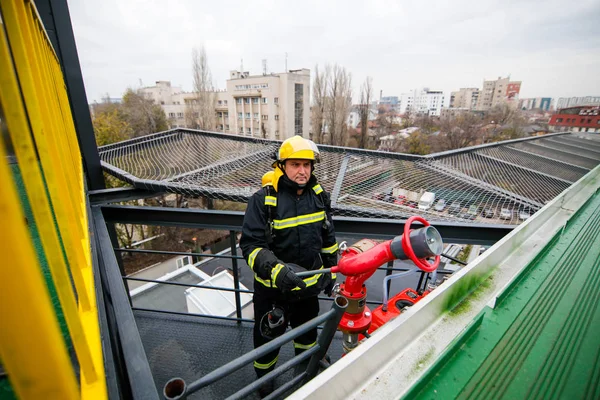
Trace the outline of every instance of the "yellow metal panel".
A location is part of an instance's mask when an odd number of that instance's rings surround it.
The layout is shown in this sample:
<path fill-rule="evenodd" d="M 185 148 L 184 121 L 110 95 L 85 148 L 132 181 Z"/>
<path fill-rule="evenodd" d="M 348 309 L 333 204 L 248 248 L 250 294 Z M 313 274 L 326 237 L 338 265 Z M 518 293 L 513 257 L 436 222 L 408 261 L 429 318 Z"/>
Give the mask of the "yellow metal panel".
<path fill-rule="evenodd" d="M 77 383 L 40 268 L 25 225 L 25 221 L 5 159 L 4 143 L 0 142 L 0 184 L 3 189 L 0 198 L 0 219 L 5 226 L 0 231 L 0 255 L 2 259 L 0 270 L 0 356 L 15 391 L 20 399 L 74 399 L 79 398 Z M 2 70 L 0 76 L 0 87 L 4 89 L 6 78 Z M 5 110 L 6 118 L 10 116 L 9 111 Z M 0 54 L 0 59 L 4 60 L 5 54 Z M 4 36 L 1 40 L 4 44 Z"/>
<path fill-rule="evenodd" d="M 76 209 L 70 194 L 74 179 L 65 174 L 72 169 L 62 165 L 60 153 L 56 142 L 62 135 L 56 128 L 46 103 L 52 94 L 47 89 L 47 81 L 40 72 L 40 60 L 36 56 L 37 44 L 29 29 L 30 23 L 26 7 L 23 1 L 2 0 L 2 10 L 5 21 L 8 39 L 11 43 L 11 50 L 14 60 L 17 74 L 24 98 L 28 116 L 33 132 L 44 173 L 46 184 L 51 197 L 54 211 L 68 259 L 72 275 L 78 294 L 79 303 L 87 311 L 90 307 L 90 300 L 82 275 L 81 269 L 86 267 L 86 260 L 80 239 L 84 236 L 81 227 L 75 219 L 74 213 Z"/>
<path fill-rule="evenodd" d="M 82 393 L 91 398 L 106 398 L 106 393 L 100 339 L 95 300 L 93 293 L 94 284 L 91 268 L 75 264 L 74 269 L 80 272 L 83 289 L 79 295 L 80 300 L 87 295 L 91 303 L 87 308 L 78 310 L 67 269 L 62 255 L 59 239 L 54 227 L 54 222 L 36 157 L 34 144 L 31 140 L 27 118 L 31 121 L 40 117 L 33 114 L 31 109 L 26 116 L 23 104 L 4 34 L 2 29 L 0 40 L 0 101 L 3 106 L 7 123 L 22 173 L 28 195 L 53 278 L 82 371 Z M 16 21 L 16 10 L 12 8 L 9 0 L 1 0 L 0 5 L 9 31 L 10 23 Z M 72 366 L 56 370 L 55 374 L 72 374 Z M 11 49 L 19 47 L 21 36 L 16 36 L 11 43 Z M 37 149 L 41 153 L 45 144 L 42 139 L 42 143 L 37 143 Z M 35 329 L 28 331 L 30 338 L 36 339 Z M 41 124 L 42 134 L 45 134 L 45 126 Z M 7 366 L 7 370 L 12 376 L 12 372 Z M 32 296 L 33 291 L 27 293 Z M 76 189 L 79 185 L 73 185 Z M 39 356 L 43 357 L 43 352 Z"/>

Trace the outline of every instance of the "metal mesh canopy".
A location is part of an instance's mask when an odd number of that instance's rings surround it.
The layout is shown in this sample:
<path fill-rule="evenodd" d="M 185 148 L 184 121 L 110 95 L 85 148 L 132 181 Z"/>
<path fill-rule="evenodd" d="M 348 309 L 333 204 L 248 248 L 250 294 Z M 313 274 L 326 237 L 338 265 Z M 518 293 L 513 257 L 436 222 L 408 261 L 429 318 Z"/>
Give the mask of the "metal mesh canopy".
<path fill-rule="evenodd" d="M 405 218 L 418 214 L 434 221 L 446 220 L 466 222 L 517 224 L 532 214 L 600 163 L 600 135 L 559 133 L 540 137 L 514 140 L 423 156 L 320 145 L 321 163 L 317 164 L 315 172 L 322 186 L 331 193 L 333 210 L 336 215 L 378 218 Z M 203 196 L 218 199 L 246 202 L 251 195 L 260 188 L 262 175 L 272 169 L 271 162 L 281 142 L 186 129 L 176 129 L 101 147 L 100 155 L 104 169 L 111 174 L 139 188 L 183 194 L 190 197 Z M 420 209 L 418 201 L 433 197 L 425 192 L 435 193 L 435 203 L 422 202 Z"/>

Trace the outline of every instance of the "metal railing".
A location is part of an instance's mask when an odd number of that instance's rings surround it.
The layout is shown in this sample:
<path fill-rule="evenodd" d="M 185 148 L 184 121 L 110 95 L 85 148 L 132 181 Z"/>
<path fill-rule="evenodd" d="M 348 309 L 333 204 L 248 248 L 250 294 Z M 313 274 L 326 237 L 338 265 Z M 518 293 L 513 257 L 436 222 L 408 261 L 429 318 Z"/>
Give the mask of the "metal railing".
<path fill-rule="evenodd" d="M 118 322 L 131 327 L 124 329 L 131 331 L 135 322 L 134 311 L 140 311 L 178 315 L 183 315 L 211 319 L 235 321 L 239 323 L 254 323 L 251 319 L 243 318 L 240 294 L 254 293 L 240 288 L 240 274 L 238 260 L 244 259 L 238 253 L 235 233 L 241 230 L 242 219 L 235 212 L 203 210 L 99 205 L 93 208 L 95 219 L 109 225 L 120 223 L 160 226 L 179 226 L 187 228 L 200 228 L 229 231 L 229 248 L 232 254 L 213 254 L 160 250 L 132 249 L 118 247 L 115 236 L 111 242 L 106 234 L 101 236 L 101 247 L 106 251 L 111 253 L 110 258 L 114 261 L 111 268 L 111 289 L 119 291 L 121 295 L 113 296 L 113 300 L 118 299 L 129 311 L 120 313 L 124 321 Z M 232 260 L 231 271 L 233 277 L 234 287 L 217 287 L 200 284 L 192 284 L 126 276 L 116 264 L 116 256 L 123 253 L 142 254 L 186 255 L 227 260 Z M 129 297 L 127 281 L 136 281 L 164 285 L 171 285 L 183 287 L 197 287 L 203 289 L 230 292 L 235 293 L 236 300 L 235 316 L 224 316 L 190 313 L 131 306 L 133 298 Z M 268 351 L 257 348 L 251 352 L 208 374 L 185 389 L 189 392 L 211 384 L 232 372 Z M 264 378 L 254 382 L 232 397 L 239 398 L 255 390 L 267 380 L 274 379 L 282 373 L 327 347 L 324 343 L 318 348 L 288 361 Z M 129 335 L 128 340 L 137 342 L 136 346 L 122 346 L 125 363 L 144 347 L 138 332 Z M 359 221 L 354 227 L 353 237 L 363 236 L 374 237 L 373 226 L 365 221 Z M 403 221 L 391 221 L 378 226 L 386 227 L 385 232 L 380 238 L 402 231 Z M 296 377 L 273 395 L 277 396 L 311 375 L 311 370 Z M 277 340 L 266 344 L 273 347 L 280 347 L 285 340 L 290 340 L 297 332 L 291 330 Z M 136 372 L 142 375 L 129 384 L 139 386 L 138 382 L 151 382 L 152 376 L 149 366 L 146 372 Z M 407 268 L 395 268 L 392 263 L 380 268 L 388 276 L 395 272 L 407 271 Z M 426 287 L 429 278 L 428 274 L 422 273 L 417 287 Z M 319 315 L 317 325 L 331 317 L 331 310 Z M 176 380 L 172 385 L 184 391 L 185 382 Z M 328 335 L 328 322 L 321 327 L 320 336 Z M 322 296 L 318 299 L 333 301 L 335 309 L 336 300 Z M 379 306 L 382 302 L 370 300 L 366 303 Z M 342 234 L 347 234 L 348 228 L 342 228 Z M 120 282 L 117 288 L 117 278 Z"/>
<path fill-rule="evenodd" d="M 258 390 L 261 386 L 306 360 L 310 358 L 306 371 L 301 373 L 283 385 L 266 397 L 268 399 L 276 398 L 303 381 L 307 381 L 313 378 L 317 373 L 320 361 L 324 358 L 344 312 L 348 305 L 348 301 L 345 297 L 337 296 L 334 300 L 333 307 L 327 312 L 314 318 L 313 319 L 232 361 L 190 384 L 189 388 L 181 378 L 172 378 L 164 387 L 163 394 L 166 399 L 184 399 L 189 395 L 231 374 L 259 358 L 268 354 L 323 323 L 325 324 L 321 333 L 318 337 L 316 345 L 291 359 L 272 371 L 231 395 L 228 399 L 242 399 L 251 393 Z"/>

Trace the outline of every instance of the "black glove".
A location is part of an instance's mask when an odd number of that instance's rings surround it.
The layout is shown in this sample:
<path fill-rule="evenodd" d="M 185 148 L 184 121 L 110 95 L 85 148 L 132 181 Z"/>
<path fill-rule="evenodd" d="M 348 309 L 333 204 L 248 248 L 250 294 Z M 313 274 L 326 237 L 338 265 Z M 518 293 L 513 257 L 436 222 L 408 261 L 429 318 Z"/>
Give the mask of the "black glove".
<path fill-rule="evenodd" d="M 331 273 L 327 273 L 322 277 L 323 281 L 322 285 L 324 293 L 325 294 L 330 297 L 331 297 L 333 289 L 336 283 L 336 280 Z"/>
<path fill-rule="evenodd" d="M 272 276 L 274 276 L 275 284 L 281 291 L 286 292 L 290 291 L 298 286 L 301 290 L 306 288 L 306 284 L 301 277 L 297 276 L 289 267 L 284 264 L 277 264 L 273 269 Z"/>

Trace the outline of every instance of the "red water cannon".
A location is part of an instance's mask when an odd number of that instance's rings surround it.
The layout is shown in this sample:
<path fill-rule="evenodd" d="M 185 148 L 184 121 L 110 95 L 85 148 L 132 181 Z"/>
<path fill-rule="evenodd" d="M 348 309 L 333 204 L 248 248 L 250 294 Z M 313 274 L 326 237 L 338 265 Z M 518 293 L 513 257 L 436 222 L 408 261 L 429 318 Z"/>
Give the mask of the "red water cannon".
<path fill-rule="evenodd" d="M 380 266 L 397 259 L 404 260 L 410 259 L 417 267 L 426 272 L 432 272 L 437 269 L 443 249 L 443 243 L 440 233 L 422 217 L 414 216 L 407 220 L 404 229 L 403 235 L 379 244 L 368 239 L 364 239 L 343 250 L 337 266 L 332 268 L 331 272 L 338 272 L 348 277 L 340 286 L 338 294 L 348 298 L 349 304 L 338 327 L 344 334 L 343 346 L 345 352 L 349 352 L 359 344 L 359 335 L 367 332 L 371 324 L 372 314 L 366 303 L 367 291 L 364 283 Z M 414 221 L 422 223 L 423 227 L 415 229 L 410 229 Z M 427 259 L 431 257 L 435 257 L 431 264 Z"/>

